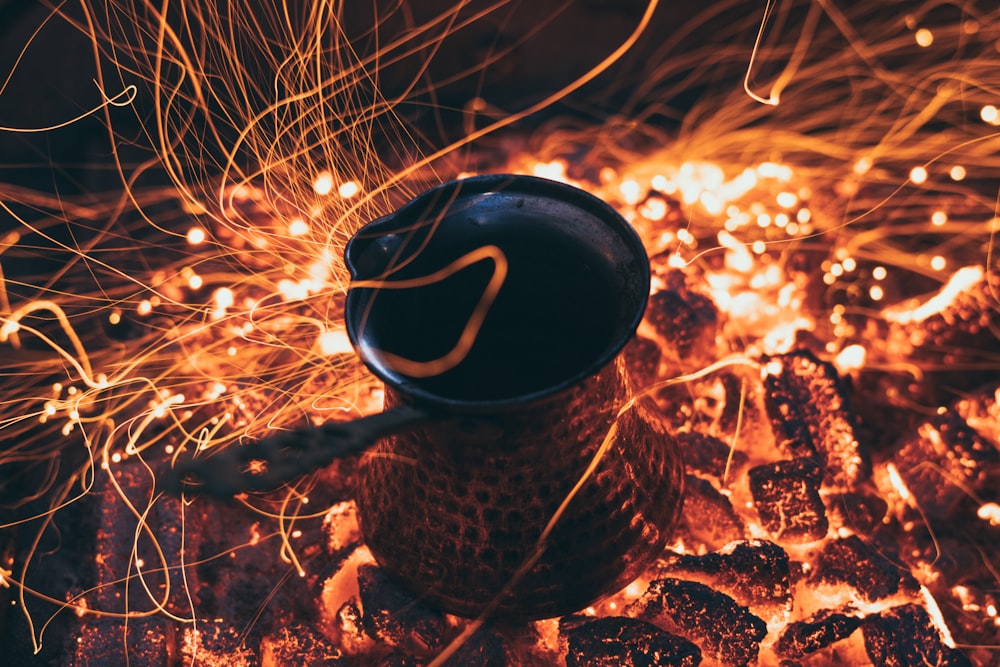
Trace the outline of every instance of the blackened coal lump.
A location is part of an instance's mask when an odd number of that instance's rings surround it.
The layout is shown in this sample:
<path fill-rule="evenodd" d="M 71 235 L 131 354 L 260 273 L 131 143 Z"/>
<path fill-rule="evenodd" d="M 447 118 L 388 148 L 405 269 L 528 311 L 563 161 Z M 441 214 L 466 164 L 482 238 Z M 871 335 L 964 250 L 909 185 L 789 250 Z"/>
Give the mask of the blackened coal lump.
<path fill-rule="evenodd" d="M 686 531 L 695 540 L 702 542 L 714 549 L 745 537 L 746 529 L 743 521 L 733 507 L 729 498 L 718 491 L 708 480 L 688 474 L 685 481 L 685 492 L 683 522 Z"/>
<path fill-rule="evenodd" d="M 823 475 L 819 462 L 813 458 L 798 458 L 754 467 L 749 472 L 749 485 L 757 512 L 763 526 L 772 537 L 779 541 L 800 543 L 814 541 L 826 535 L 828 528 L 826 512 L 819 490 Z"/>
<path fill-rule="evenodd" d="M 566 667 L 694 667 L 701 663 L 701 652 L 697 646 L 683 638 L 667 632 L 649 622 L 634 618 L 620 617 L 605 617 L 560 629 L 568 644 Z"/>
<path fill-rule="evenodd" d="M 400 647 L 420 652 L 436 649 L 441 646 L 446 624 L 443 614 L 421 603 L 391 580 L 380 567 L 372 565 L 362 565 L 358 571 L 359 593 L 362 605 L 364 630 L 373 638 L 394 647 Z"/>
<path fill-rule="evenodd" d="M 826 544 L 817 559 L 813 580 L 836 585 L 846 584 L 854 588 L 863 599 L 869 602 L 881 600 L 896 593 L 902 588 L 913 591 L 917 590 L 917 584 L 911 573 L 893 562 L 878 549 L 855 536 L 851 536 L 841 539 L 833 540 Z"/>
<path fill-rule="evenodd" d="M 730 463 L 731 446 L 722 440 L 711 435 L 695 432 L 680 432 L 676 436 L 684 455 L 684 460 L 687 472 L 704 476 L 712 476 L 721 480 L 726 472 L 727 463 L 730 465 L 730 474 L 734 475 L 746 465 L 748 457 L 745 452 L 738 450 L 732 453 L 732 462 Z"/>
<path fill-rule="evenodd" d="M 778 655 L 789 658 L 799 658 L 824 648 L 851 635 L 862 623 L 861 618 L 836 612 L 825 611 L 817 614 L 809 619 L 788 624 L 775 644 L 774 649 Z"/>
<path fill-rule="evenodd" d="M 763 358 L 768 367 L 776 362 L 781 372 L 767 374 L 764 379 L 766 408 L 778 446 L 790 457 L 817 457 L 834 483 L 844 489 L 850 489 L 870 475 L 871 465 L 868 452 L 857 439 L 854 413 L 850 407 L 847 392 L 834 366 L 819 360 L 808 350 L 797 350 L 787 354 Z"/>
<path fill-rule="evenodd" d="M 757 661 L 761 641 L 767 633 L 766 623 L 730 597 L 703 584 L 674 578 L 664 578 L 653 581 L 643 596 L 628 609 L 630 614 L 653 623 L 669 632 L 679 635 L 698 645 L 706 656 L 729 665 L 749 665 Z"/>
<path fill-rule="evenodd" d="M 917 665 L 933 665 L 937 667 L 971 667 L 971 662 L 963 653 L 944 644 L 939 633 L 934 627 L 926 610 L 916 604 L 908 604 L 889 609 L 877 614 L 866 617 L 862 625 L 866 650 L 875 667 L 909 667 Z"/>
<path fill-rule="evenodd" d="M 665 570 L 668 574 L 710 585 L 730 595 L 740 603 L 752 607 L 782 605 L 790 601 L 790 566 L 788 554 L 777 544 L 764 540 L 734 542 L 719 551 L 700 555 L 682 555 L 669 562 Z"/>

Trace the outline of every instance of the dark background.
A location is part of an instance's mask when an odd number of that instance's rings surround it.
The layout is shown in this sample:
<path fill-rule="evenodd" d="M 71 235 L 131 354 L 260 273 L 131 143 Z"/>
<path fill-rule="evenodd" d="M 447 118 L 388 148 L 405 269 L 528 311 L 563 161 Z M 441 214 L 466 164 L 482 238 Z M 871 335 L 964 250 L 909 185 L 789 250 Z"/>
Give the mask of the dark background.
<path fill-rule="evenodd" d="M 476 95 L 487 101 L 486 120 L 532 105 L 577 78 L 617 48 L 635 28 L 647 5 L 640 0 L 581 0 L 576 2 L 526 1 L 510 2 L 454 32 L 441 42 L 409 103 L 400 108 L 408 121 L 422 125 L 430 146 L 462 133 L 461 111 Z M 639 100 L 633 99 L 637 85 L 657 76 L 657 64 L 715 40 L 751 48 L 761 8 L 755 3 L 729 2 L 715 10 L 695 3 L 661 2 L 650 26 L 633 50 L 609 71 L 558 104 L 521 124 L 530 125 L 552 115 L 569 114 L 597 123 L 621 111 L 636 114 L 654 108 L 643 120 L 670 126 L 706 87 L 734 84 L 733 72 L 720 72 L 718 81 L 685 82 L 682 94 L 676 94 L 677 75 L 660 81 Z M 0 0 L 0 81 L 14 70 L 0 97 L 0 127 L 37 128 L 64 122 L 100 104 L 93 48 L 88 38 L 59 16 L 47 21 L 48 3 L 20 0 Z M 0 183 L 17 184 L 62 194 L 100 193 L 119 186 L 119 179 L 111 167 L 109 136 L 101 113 L 66 127 L 39 133 L 0 132 Z M 392 11 L 398 2 L 345 2 L 344 30 L 361 53 L 370 53 L 376 46 L 371 27 L 379 20 L 378 43 L 384 44 L 413 25 L 419 25 L 455 3 L 436 0 L 413 3 L 420 9 Z M 135 110 L 111 109 L 113 125 L 126 160 L 149 157 Z M 383 93 L 392 96 L 412 81 L 431 54 L 429 46 L 378 72 Z M 495 3 L 473 0 L 458 18 L 470 17 Z M 135 108 L 142 111 L 151 93 L 141 87 Z M 63 9 L 79 19 L 81 11 L 70 2 Z M 36 29 L 38 33 L 17 64 L 18 56 Z"/>

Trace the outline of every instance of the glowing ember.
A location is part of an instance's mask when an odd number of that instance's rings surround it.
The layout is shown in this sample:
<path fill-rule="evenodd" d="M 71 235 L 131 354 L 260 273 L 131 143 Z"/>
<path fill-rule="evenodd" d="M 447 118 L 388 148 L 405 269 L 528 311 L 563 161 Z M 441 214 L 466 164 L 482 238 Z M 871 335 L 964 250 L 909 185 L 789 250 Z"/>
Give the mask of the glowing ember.
<path fill-rule="evenodd" d="M 981 266 L 967 266 L 956 271 L 938 293 L 923 303 L 910 306 L 896 306 L 884 309 L 882 315 L 886 320 L 903 324 L 923 321 L 936 314 L 943 312 L 956 298 L 984 280 L 985 272 Z"/>

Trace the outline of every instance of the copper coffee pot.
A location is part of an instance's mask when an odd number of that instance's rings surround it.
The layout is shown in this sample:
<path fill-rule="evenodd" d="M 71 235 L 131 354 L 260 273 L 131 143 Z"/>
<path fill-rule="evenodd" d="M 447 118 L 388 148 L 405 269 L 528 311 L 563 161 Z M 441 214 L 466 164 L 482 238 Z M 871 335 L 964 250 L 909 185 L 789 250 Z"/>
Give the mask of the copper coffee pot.
<path fill-rule="evenodd" d="M 385 383 L 386 412 L 350 422 L 291 432 L 236 450 L 229 472 L 204 474 L 195 465 L 177 469 L 176 475 L 201 477 L 217 494 L 266 488 L 340 456 L 373 446 L 362 460 L 357 505 L 365 541 L 381 567 L 425 602 L 461 616 L 493 615 L 522 621 L 571 613 L 630 582 L 661 553 L 681 513 L 684 473 L 677 446 L 646 401 L 634 399 L 621 352 L 640 322 L 649 292 L 649 262 L 638 235 L 614 209 L 592 195 L 565 184 L 528 176 L 490 175 L 450 182 L 424 193 L 394 213 L 364 226 L 347 245 L 344 258 L 353 280 L 344 308 L 347 331 L 364 364 Z M 249 460 L 264 461 L 265 475 L 243 473 Z"/>

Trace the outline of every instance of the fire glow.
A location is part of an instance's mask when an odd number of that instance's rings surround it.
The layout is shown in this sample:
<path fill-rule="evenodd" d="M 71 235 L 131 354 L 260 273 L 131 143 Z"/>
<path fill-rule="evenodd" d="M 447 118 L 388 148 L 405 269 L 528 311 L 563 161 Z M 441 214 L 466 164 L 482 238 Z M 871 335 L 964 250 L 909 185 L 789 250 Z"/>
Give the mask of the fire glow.
<path fill-rule="evenodd" d="M 352 230 L 440 178 L 466 173 L 447 160 L 474 140 L 462 140 L 397 167 L 376 160 L 353 165 L 342 150 L 358 138 L 330 130 L 311 153 L 300 146 L 334 115 L 363 125 L 370 109 L 315 82 L 312 62 L 350 58 L 346 45 L 317 44 L 271 64 L 277 84 L 305 98 L 298 120 L 282 120 L 281 107 L 299 103 L 293 94 L 268 112 L 288 126 L 271 135 L 247 98 L 234 115 L 241 143 L 221 152 L 262 156 L 256 169 L 230 158 L 216 174 L 186 139 L 183 117 L 167 104 L 161 111 L 158 155 L 174 187 L 127 191 L 129 221 L 83 248 L 60 243 L 46 229 L 57 222 L 89 228 L 120 203 L 78 209 L 40 196 L 41 222 L 2 205 L 17 227 L 0 240 L 0 263 L 51 243 L 68 259 L 65 284 L 0 273 L 0 349 L 27 367 L 3 363 L 5 378 L 17 380 L 0 398 L 0 434 L 22 442 L 0 455 L 0 465 L 51 464 L 71 450 L 82 455 L 75 471 L 46 478 L 37 490 L 48 506 L 4 513 L 0 533 L 28 524 L 42 536 L 71 503 L 92 495 L 136 521 L 128 558 L 97 552 L 95 567 L 119 568 L 83 590 L 53 590 L 43 577 L 38 549 L 21 550 L 0 568 L 0 580 L 38 652 L 51 619 L 68 609 L 83 619 L 164 618 L 183 628 L 186 656 L 221 661 L 233 644 L 212 637 L 194 600 L 195 561 L 237 560 L 275 544 L 275 562 L 321 589 L 317 640 L 359 660 L 402 647 L 443 662 L 446 646 L 472 626 L 453 618 L 436 646 L 412 646 L 363 629 L 357 574 L 370 564 L 345 500 L 316 487 L 342 485 L 350 471 L 321 471 L 269 496 L 241 496 L 238 506 L 254 519 L 245 535 L 224 535 L 202 553 L 186 553 L 149 521 L 173 501 L 151 490 L 158 468 L 184 456 L 208 454 L 304 422 L 317 423 L 376 412 L 381 406 L 381 389 L 357 364 L 340 315 L 347 279 L 340 254 Z M 649 317 L 639 333 L 666 351 L 646 379 L 682 433 L 715 437 L 731 448 L 723 474 L 692 474 L 718 491 L 746 527 L 740 546 L 774 539 L 800 570 L 788 603 L 754 601 L 768 631 L 759 648 L 771 660 L 783 631 L 821 611 L 837 608 L 860 620 L 910 603 L 925 611 L 946 648 L 965 647 L 974 633 L 950 625 L 974 618 L 996 624 L 994 593 L 941 580 L 939 543 L 933 498 L 919 495 L 925 472 L 955 494 L 944 505 L 963 508 L 985 531 L 1000 524 L 996 496 L 976 477 L 962 478 L 932 460 L 906 469 L 893 443 L 881 443 L 872 478 L 888 508 L 875 525 L 859 528 L 835 511 L 830 497 L 845 498 L 865 485 L 824 481 L 815 496 L 832 517 L 813 534 L 769 525 L 749 471 L 790 460 L 764 411 L 764 383 L 795 374 L 781 363 L 803 349 L 827 359 L 858 395 L 888 396 L 884 407 L 923 415 L 933 399 L 913 388 L 949 364 L 995 373 L 995 347 L 964 358 L 957 349 L 969 342 L 925 343 L 935 321 L 963 332 L 970 300 L 982 308 L 968 341 L 988 342 L 995 302 L 994 212 L 968 182 L 998 179 L 985 147 L 994 146 L 997 115 L 984 79 L 1000 55 L 973 57 L 962 104 L 947 91 L 910 90 L 918 108 L 888 109 L 882 105 L 838 109 L 861 127 L 846 149 L 820 129 L 835 117 L 823 110 L 834 69 L 801 53 L 792 34 L 756 52 L 756 61 L 801 84 L 785 89 L 770 121 L 757 102 L 735 89 L 709 110 L 698 104 L 664 147 L 657 133 L 618 145 L 615 121 L 595 130 L 542 127 L 527 150 L 521 136 L 503 134 L 478 171 L 528 173 L 573 183 L 611 202 L 639 230 L 654 263 L 653 297 L 682 294 L 694 339 L 683 350 Z M 906 557 L 899 591 L 875 599 L 845 582 L 804 584 L 830 551 L 871 535 L 890 525 L 916 554 Z M 645 596 L 652 582 L 682 571 L 685 584 L 702 579 L 678 564 L 684 557 L 732 557 L 735 550 L 687 531 L 655 569 L 622 593 L 585 610 L 593 618 L 637 616 L 679 633 Z M 997 42 L 997 16 L 932 29 L 913 20 L 876 48 L 878 58 L 908 47 L 931 54 L 959 31 L 968 39 Z M 949 459 L 947 438 L 958 428 L 925 423 L 898 435 Z M 214 60 L 188 60 L 185 73 L 198 81 L 241 66 L 239 53 L 222 45 Z M 559 628 L 542 622 L 536 643 L 517 649 L 542 661 L 560 659 Z M 177 531 L 184 532 L 215 511 L 206 501 L 186 499 Z M 248 655 L 282 655 L 294 641 L 273 628 Z M 864 656 L 857 632 L 821 657 Z M 93 28 L 95 44 L 121 44 L 110 25 Z M 226 617 L 207 626 L 225 634 L 252 621 Z M 344 566 L 323 580 L 321 560 L 336 551 Z M 189 109 L 210 115 L 202 100 L 178 83 Z M 194 58 L 198 51 L 162 41 L 154 48 Z M 165 204 L 177 215 L 165 222 L 144 213 Z M 976 656 L 993 655 L 995 635 L 985 634 Z M 146 269 L 126 268 L 129 253 L 144 253 Z M 812 92 L 819 99 L 788 116 L 782 114 Z M 405 134 L 386 105 L 385 131 Z M 132 232 L 143 238 L 134 249 L 114 250 Z M 330 9 L 318 3 L 316 21 L 337 22 Z M 337 536 L 339 547 L 315 545 L 315 535 Z M 931 120 L 963 130 L 951 135 L 931 127 Z M 975 119 L 956 118 L 958 106 L 973 108 Z M 843 14 L 828 6 L 831 33 Z M 855 62 L 854 41 L 837 57 Z M 991 415 L 996 403 L 983 399 L 981 413 Z M 136 21 L 125 3 L 114 10 Z"/>

